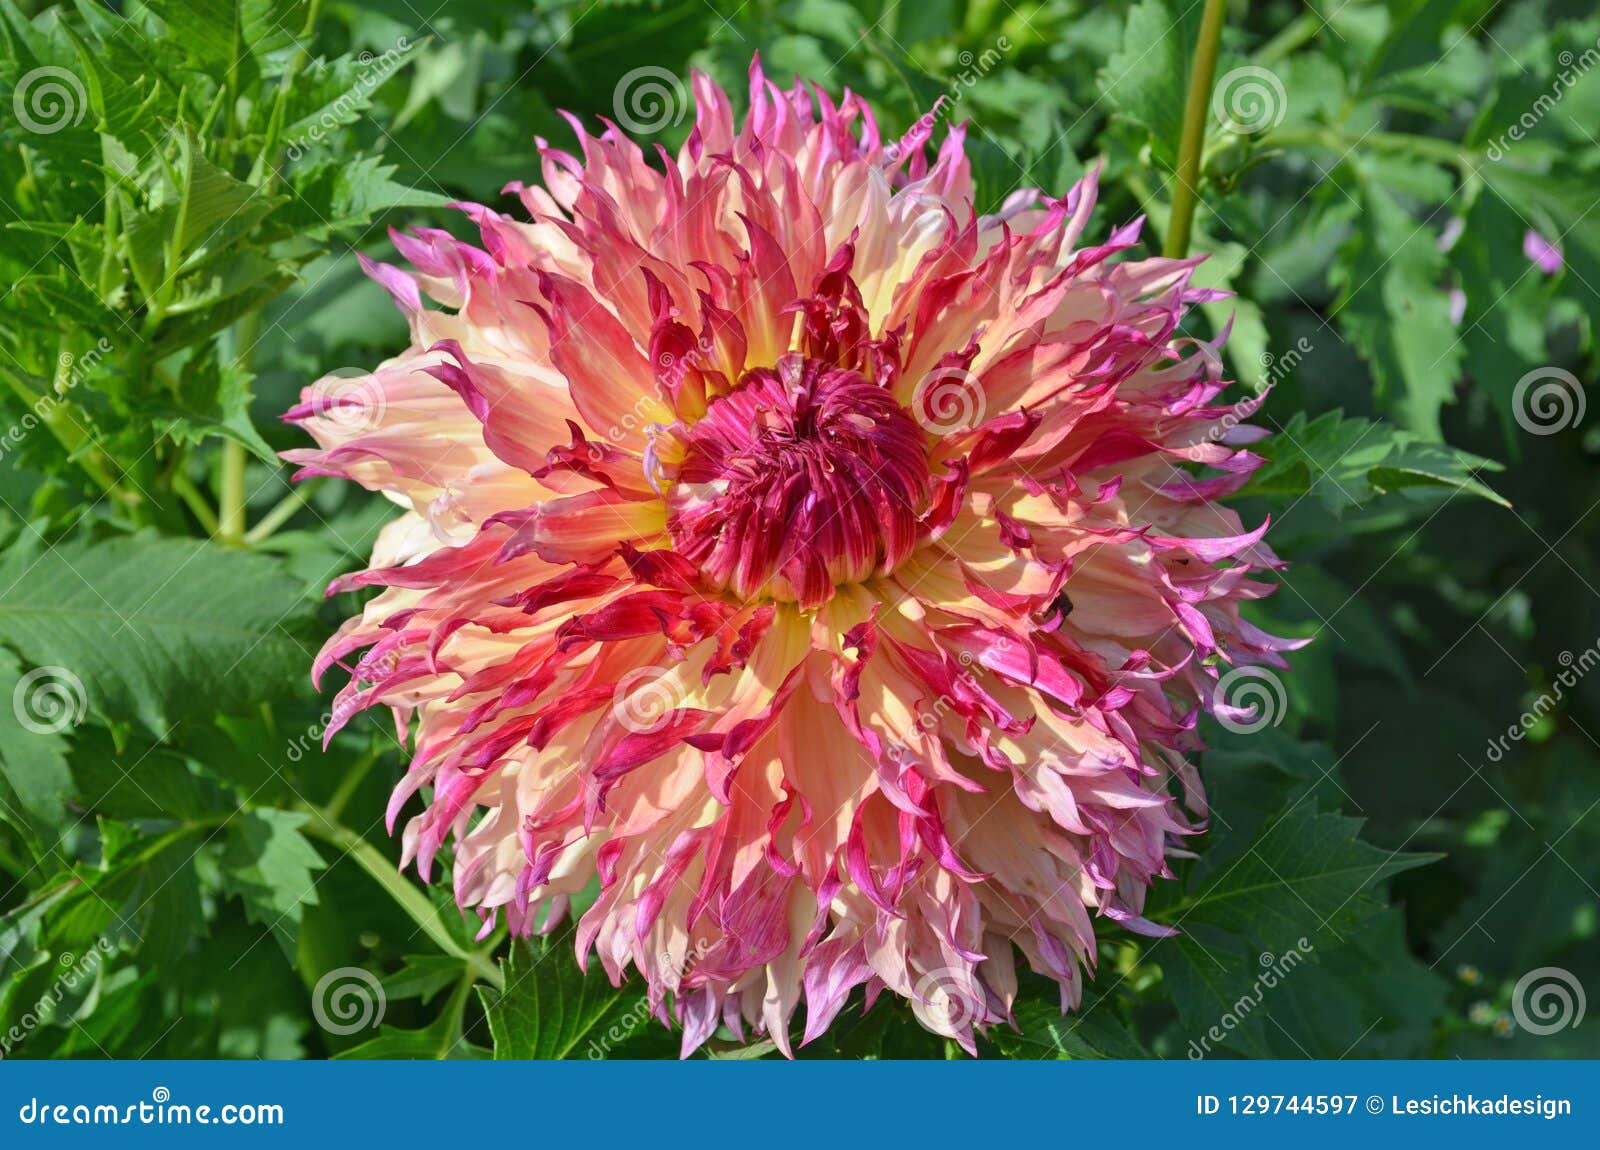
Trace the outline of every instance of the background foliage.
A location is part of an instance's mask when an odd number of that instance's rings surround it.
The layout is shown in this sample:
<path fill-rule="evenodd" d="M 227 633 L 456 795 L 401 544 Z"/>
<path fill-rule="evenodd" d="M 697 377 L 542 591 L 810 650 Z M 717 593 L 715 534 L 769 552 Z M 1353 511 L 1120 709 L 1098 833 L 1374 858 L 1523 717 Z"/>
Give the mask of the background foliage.
<path fill-rule="evenodd" d="M 828 0 L 455 0 L 178 0 L 0 3 L 0 673 L 0 872 L 0 1048 L 24 1057 L 656 1057 L 677 1043 L 643 1015 L 636 984 L 619 992 L 575 967 L 567 938 L 531 946 L 474 937 L 445 894 L 398 875 L 379 816 L 404 757 L 390 729 L 362 722 L 319 749 L 325 707 L 305 679 L 312 652 L 353 602 L 321 600 L 328 578 L 361 564 L 388 506 L 348 485 L 290 487 L 273 452 L 299 444 L 277 420 L 305 382 L 342 366 L 368 365 L 404 346 L 405 328 L 351 252 L 385 253 L 382 223 L 461 227 L 448 200 L 499 202 L 501 185 L 536 172 L 530 137 L 568 138 L 555 109 L 620 117 L 636 69 L 663 69 L 665 102 L 642 116 L 669 146 L 688 132 L 682 82 L 697 65 L 737 92 L 753 50 L 771 71 L 865 92 L 896 131 L 946 97 L 952 120 L 967 119 L 985 209 L 1021 185 L 1057 191 L 1104 158 L 1104 222 L 1146 213 L 1163 237 L 1201 6 L 1188 0 L 920 0 L 908 4 Z M 1580 0 L 1323 0 L 1230 5 L 1195 226 L 1206 282 L 1238 293 L 1196 316 L 1201 333 L 1233 321 L 1228 367 L 1248 388 L 1274 387 L 1259 420 L 1276 433 L 1241 508 L 1294 563 L 1260 620 L 1315 639 L 1251 732 L 1209 729 L 1213 829 L 1154 898 L 1152 915 L 1184 933 L 1159 942 L 1109 931 L 1084 1011 L 1063 1021 L 1038 985 L 982 1051 L 995 1057 L 1596 1055 L 1597 1027 L 1530 1028 L 1513 1009 L 1523 976 L 1557 967 L 1570 987 L 1600 987 L 1600 675 L 1584 676 L 1599 656 L 1600 423 L 1584 418 L 1600 278 L 1600 15 Z M 885 1001 L 863 1016 L 855 1006 L 805 1055 L 943 1057 L 952 1052 Z M 1264 990 L 1261 975 L 1293 951 L 1306 958 Z M 1562 252 L 1541 267 L 1531 232 Z M 715 1055 L 769 1056 L 721 1039 Z"/>

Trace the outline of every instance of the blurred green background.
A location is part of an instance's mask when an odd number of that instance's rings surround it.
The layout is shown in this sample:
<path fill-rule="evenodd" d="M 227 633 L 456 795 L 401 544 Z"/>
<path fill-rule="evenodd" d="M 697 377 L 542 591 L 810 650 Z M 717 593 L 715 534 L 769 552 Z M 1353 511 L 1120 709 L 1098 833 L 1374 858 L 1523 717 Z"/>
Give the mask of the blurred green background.
<path fill-rule="evenodd" d="M 1095 161 L 1105 164 L 1099 232 L 1144 212 L 1163 238 L 1201 3 L 992 0 L 599 2 L 182 0 L 55 7 L 0 0 L 0 427 L 0 686 L 23 698 L 37 668 L 69 668 L 68 725 L 0 709 L 0 1044 L 11 1057 L 672 1056 L 676 1040 L 641 1020 L 635 983 L 620 993 L 577 973 L 568 948 L 473 940 L 445 894 L 397 877 L 379 815 L 404 760 L 389 731 L 364 721 L 319 750 L 325 707 L 305 681 L 311 653 L 353 603 L 320 599 L 328 577 L 359 566 L 391 507 L 346 485 L 312 485 L 294 497 L 272 452 L 301 444 L 276 418 L 317 375 L 372 364 L 405 346 L 405 325 L 352 252 L 390 258 L 383 225 L 462 227 L 452 199 L 515 208 L 501 186 L 538 177 L 532 137 L 571 141 L 557 110 L 621 119 L 674 148 L 693 125 L 686 78 L 698 66 L 738 96 L 753 52 L 771 73 L 864 93 L 896 134 L 944 96 L 950 121 L 965 121 L 984 211 L 1021 186 L 1061 193 Z M 1212 254 L 1201 280 L 1237 294 L 1194 313 L 1196 335 L 1233 323 L 1226 364 L 1245 389 L 1273 388 L 1260 416 L 1271 461 L 1238 502 L 1291 565 L 1257 621 L 1317 641 L 1296 655 L 1270 726 L 1246 733 L 1207 728 L 1214 828 L 1151 904 L 1185 935 L 1158 943 L 1107 930 L 1099 976 L 1078 1019 L 1056 1019 L 1052 991 L 1031 983 L 1016 1028 L 983 1044 L 988 1057 L 1563 1057 L 1600 1055 L 1600 1026 L 1575 1021 L 1600 980 L 1600 515 L 1600 413 L 1590 413 L 1600 264 L 1600 20 L 1592 3 L 1326 0 L 1228 5 L 1192 248 Z M 945 1057 L 950 1051 L 887 1001 L 862 1018 L 856 1004 L 811 1055 Z M 338 1014 L 327 978 L 381 986 L 382 1017 Z M 1260 974 L 1296 947 L 1310 958 L 1263 991 Z"/>

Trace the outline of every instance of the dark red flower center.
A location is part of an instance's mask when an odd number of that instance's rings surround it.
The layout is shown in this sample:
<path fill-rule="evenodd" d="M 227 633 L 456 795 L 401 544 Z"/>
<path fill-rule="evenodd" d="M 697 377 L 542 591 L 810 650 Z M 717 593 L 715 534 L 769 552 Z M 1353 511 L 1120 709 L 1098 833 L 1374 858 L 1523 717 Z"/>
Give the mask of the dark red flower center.
<path fill-rule="evenodd" d="M 895 568 L 916 546 L 930 485 L 922 430 L 885 389 L 858 372 L 789 354 L 776 367 L 747 371 L 735 389 L 711 402 L 702 418 L 685 433 L 687 449 L 668 497 L 668 525 L 676 551 L 695 562 L 714 585 L 746 598 L 767 597 L 814 606 L 827 601 L 835 587 Z"/>

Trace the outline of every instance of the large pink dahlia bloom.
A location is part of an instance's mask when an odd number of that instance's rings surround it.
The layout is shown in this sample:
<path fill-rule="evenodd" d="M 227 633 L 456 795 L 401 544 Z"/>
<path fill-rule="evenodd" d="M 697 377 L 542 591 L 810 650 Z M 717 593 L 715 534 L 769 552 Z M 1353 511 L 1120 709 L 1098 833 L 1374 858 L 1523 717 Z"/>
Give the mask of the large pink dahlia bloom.
<path fill-rule="evenodd" d="M 1014 947 L 1074 1005 L 1096 953 L 1095 916 L 1150 935 L 1166 931 L 1141 916 L 1147 888 L 1206 811 L 1193 765 L 1197 720 L 1226 664 L 1277 663 L 1286 646 L 1240 619 L 1239 604 L 1271 590 L 1249 575 L 1277 560 L 1218 500 L 1251 472 L 1249 402 L 1223 406 L 1217 346 L 1176 336 L 1186 305 L 1211 296 L 1188 285 L 1196 260 L 1118 258 L 1138 240 L 1138 221 L 1081 247 L 1097 192 L 1092 174 L 1061 199 L 1019 192 L 998 216 L 977 216 L 960 127 L 928 162 L 928 123 L 888 146 L 861 100 L 771 84 L 755 65 L 742 127 L 722 89 L 698 75 L 696 127 L 678 155 L 650 160 L 612 125 L 596 139 L 574 121 L 582 156 L 539 143 L 543 186 L 513 185 L 527 220 L 467 204 L 481 247 L 426 228 L 392 238 L 416 271 L 366 265 L 411 321 L 412 347 L 368 376 L 320 380 L 291 415 L 320 445 L 288 454 L 309 473 L 345 476 L 408 508 L 381 535 L 370 568 L 329 589 L 384 588 L 326 646 L 315 669 L 347 668 L 335 715 L 386 705 L 413 734 L 415 756 L 389 807 L 390 825 L 419 791 L 428 804 L 405 824 L 404 854 L 426 876 L 449 839 L 458 902 L 521 933 L 553 927 L 597 875 L 599 892 L 576 925 L 580 960 L 595 952 L 615 982 L 636 966 L 658 1016 L 681 1023 L 687 1053 L 719 1027 L 766 1035 L 788 1054 L 792 1013 L 805 1000 L 805 1040 L 825 1030 L 856 986 L 906 997 L 924 1024 L 972 1049 L 974 1029 L 1007 1020 L 1017 987 Z"/>

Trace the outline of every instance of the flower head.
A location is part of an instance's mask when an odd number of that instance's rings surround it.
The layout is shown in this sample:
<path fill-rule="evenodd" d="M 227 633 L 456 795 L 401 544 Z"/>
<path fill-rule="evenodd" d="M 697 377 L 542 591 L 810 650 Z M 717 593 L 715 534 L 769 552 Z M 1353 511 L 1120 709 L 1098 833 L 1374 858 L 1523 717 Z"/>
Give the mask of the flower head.
<path fill-rule="evenodd" d="M 365 378 L 320 380 L 291 415 L 320 445 L 288 454 L 309 473 L 345 476 L 408 508 L 382 532 L 370 568 L 332 586 L 384 588 L 328 643 L 315 668 L 348 670 L 335 715 L 388 706 L 413 740 L 414 758 L 389 807 L 390 826 L 420 791 L 428 802 L 405 823 L 404 854 L 426 878 L 450 841 L 457 901 L 522 933 L 553 927 L 597 875 L 599 892 L 576 924 L 580 960 L 596 954 L 614 981 L 636 967 L 662 1020 L 681 1023 L 687 1053 L 720 1026 L 766 1034 L 788 1053 L 791 1017 L 803 1001 L 806 1040 L 825 1030 L 856 986 L 906 997 L 926 1026 L 963 1042 L 1011 1013 L 1018 952 L 1074 1005 L 1096 954 L 1095 916 L 1159 935 L 1142 913 L 1147 888 L 1206 811 L 1195 769 L 1196 721 L 1228 664 L 1280 663 L 1281 642 L 1241 620 L 1239 605 L 1272 589 L 1250 575 L 1277 560 L 1218 500 L 1249 476 L 1252 401 L 1223 405 L 1219 346 L 1176 334 L 1187 305 L 1215 297 L 1189 285 L 1196 260 L 1131 259 L 1138 221 L 1083 246 L 1097 190 L 1093 173 L 1060 199 L 1018 192 L 996 216 L 976 216 L 961 127 L 929 159 L 927 121 L 888 147 L 860 99 L 774 85 L 753 65 L 743 125 L 716 84 L 696 76 L 697 125 L 678 155 L 653 163 L 612 125 L 596 139 L 574 120 L 581 156 L 539 142 L 543 185 L 514 185 L 527 219 L 468 204 L 479 246 L 424 228 L 392 239 L 416 271 L 366 264 L 411 321 L 412 347 Z"/>

